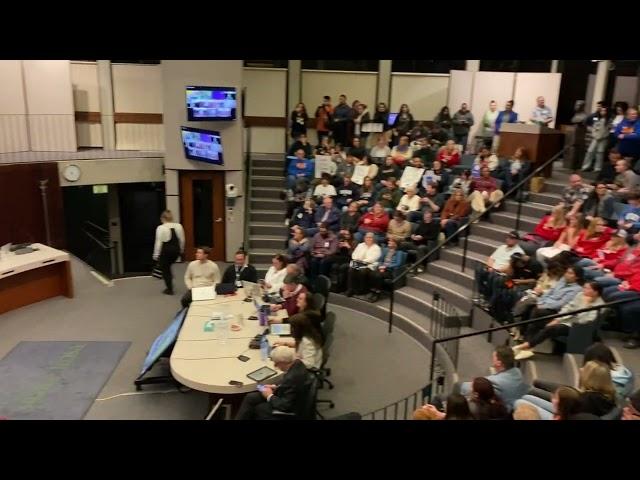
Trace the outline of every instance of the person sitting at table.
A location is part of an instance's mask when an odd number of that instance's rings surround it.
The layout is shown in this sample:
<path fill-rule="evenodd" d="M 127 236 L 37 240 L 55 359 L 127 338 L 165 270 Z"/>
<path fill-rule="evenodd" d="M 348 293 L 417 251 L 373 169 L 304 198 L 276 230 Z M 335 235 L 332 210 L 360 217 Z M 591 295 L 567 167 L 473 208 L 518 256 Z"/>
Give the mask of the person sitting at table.
<path fill-rule="evenodd" d="M 293 275 L 288 274 L 285 278 L 283 284 L 280 294 L 284 301 L 280 304 L 272 304 L 270 308 L 272 312 L 276 312 L 280 310 L 287 310 L 288 317 L 298 313 L 299 309 L 297 302 L 297 297 L 302 293 L 307 293 L 308 291 L 306 287 L 300 283 L 299 278 Z"/>
<path fill-rule="evenodd" d="M 249 393 L 244 398 L 236 416 L 236 420 L 269 420 L 274 418 L 273 410 L 291 413 L 299 412 L 306 403 L 307 383 L 309 378 L 305 364 L 297 358 L 295 350 L 289 347 L 280 346 L 272 350 L 271 357 L 275 367 L 285 373 L 279 385 L 264 385 L 264 390 Z"/>
<path fill-rule="evenodd" d="M 285 255 L 277 254 L 272 259 L 272 266 L 268 269 L 263 282 L 263 286 L 268 293 L 277 293 L 283 285 L 283 282 L 286 275 L 286 271 L 287 261 Z"/>
<path fill-rule="evenodd" d="M 196 260 L 190 262 L 186 270 L 184 278 L 185 284 L 188 290 L 181 299 L 182 308 L 187 308 L 192 301 L 192 288 L 212 286 L 220 282 L 220 272 L 218 267 L 213 261 L 207 260 L 210 253 L 210 247 L 198 247 L 196 250 Z"/>
<path fill-rule="evenodd" d="M 257 281 L 257 272 L 254 266 L 250 265 L 248 262 L 248 258 L 247 253 L 242 250 L 238 250 L 235 255 L 234 260 L 234 264 L 230 265 L 225 271 L 221 283 L 226 284 L 235 284 L 237 288 L 242 288 L 242 281 L 246 281 L 256 283 Z"/>
<path fill-rule="evenodd" d="M 274 343 L 274 347 L 283 346 L 291 347 L 296 349 L 296 355 L 304 364 L 309 369 L 313 368 L 318 369 L 321 367 L 323 358 L 323 350 L 322 352 L 323 340 L 320 331 L 314 326 L 309 317 L 303 313 L 297 313 L 289 318 L 289 323 L 291 327 L 291 338 L 280 338 Z"/>

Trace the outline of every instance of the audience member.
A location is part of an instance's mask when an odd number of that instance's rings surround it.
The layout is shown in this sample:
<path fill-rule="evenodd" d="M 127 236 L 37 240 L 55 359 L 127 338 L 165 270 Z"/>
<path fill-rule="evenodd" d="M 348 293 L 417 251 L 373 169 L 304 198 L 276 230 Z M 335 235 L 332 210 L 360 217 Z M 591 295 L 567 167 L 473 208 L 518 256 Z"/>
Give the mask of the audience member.
<path fill-rule="evenodd" d="M 462 103 L 461 107 L 454 115 L 452 119 L 453 131 L 455 143 L 462 146 L 463 151 L 467 148 L 469 131 L 474 124 L 474 118 L 466 103 Z"/>
<path fill-rule="evenodd" d="M 359 221 L 358 229 L 354 236 L 359 243 L 367 233 L 371 233 L 375 235 L 375 238 L 378 243 L 384 242 L 388 226 L 390 220 L 381 203 L 378 202 L 374 204 L 371 212 L 368 212 L 361 217 Z"/>
<path fill-rule="evenodd" d="M 436 157 L 446 168 L 451 168 L 459 164 L 461 155 L 454 141 L 455 140 L 448 140 L 445 146 L 441 147 L 438 152 Z"/>
<path fill-rule="evenodd" d="M 298 103 L 295 108 L 291 113 L 290 118 L 290 134 L 293 139 L 297 138 L 301 135 L 306 135 L 307 131 L 306 123 L 309 118 L 304 103 Z"/>
<path fill-rule="evenodd" d="M 364 286 L 369 285 L 370 276 L 377 268 L 382 251 L 377 243 L 374 235 L 371 231 L 364 235 L 364 241 L 355 248 L 352 254 L 352 258 L 348 274 L 348 285 L 346 295 L 351 296 L 354 294 L 362 294 Z"/>
<path fill-rule="evenodd" d="M 279 254 L 272 257 L 272 264 L 269 268 L 266 274 L 263 282 L 263 286 L 268 293 L 277 293 L 282 288 L 286 274 L 286 267 L 288 262 L 284 256 Z"/>
<path fill-rule="evenodd" d="M 321 144 L 324 138 L 328 138 L 333 110 L 331 103 L 331 98 L 328 96 L 324 96 L 322 104 L 318 106 L 315 113 L 316 123 L 316 130 L 318 137 L 318 143 Z"/>
<path fill-rule="evenodd" d="M 441 213 L 440 222 L 441 227 L 443 230 L 446 238 L 450 238 L 464 223 L 468 222 L 468 217 L 471 210 L 471 206 L 464 196 L 463 191 L 459 190 L 454 192 L 446 203 Z M 460 238 L 456 237 L 449 242 L 456 246 Z"/>
<path fill-rule="evenodd" d="M 338 241 L 336 234 L 328 229 L 328 225 L 325 223 L 320 223 L 319 230 L 314 236 L 312 241 L 310 257 L 310 266 L 309 275 L 312 280 L 316 278 L 320 274 L 325 262 L 327 258 L 335 253 L 337 249 Z"/>
<path fill-rule="evenodd" d="M 504 194 L 498 187 L 496 179 L 490 175 L 490 171 L 488 167 L 482 167 L 480 177 L 472 180 L 471 185 L 471 192 L 469 199 L 472 209 L 478 213 L 483 213 L 487 210 L 486 206 L 490 204 L 495 204 L 499 205 L 500 200 L 503 198 Z"/>
<path fill-rule="evenodd" d="M 242 288 L 242 281 L 246 281 L 256 283 L 257 281 L 257 272 L 254 266 L 249 264 L 247 255 L 244 251 L 240 250 L 235 253 L 234 260 L 234 264 L 228 266 L 223 275 L 222 282 L 224 284 L 235 284 L 237 288 Z"/>

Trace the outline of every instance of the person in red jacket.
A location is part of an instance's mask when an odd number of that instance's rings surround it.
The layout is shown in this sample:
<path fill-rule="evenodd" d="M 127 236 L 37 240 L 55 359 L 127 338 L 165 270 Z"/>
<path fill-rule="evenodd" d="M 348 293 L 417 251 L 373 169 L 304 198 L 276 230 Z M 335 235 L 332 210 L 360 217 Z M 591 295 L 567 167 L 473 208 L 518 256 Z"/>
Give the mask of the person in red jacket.
<path fill-rule="evenodd" d="M 525 252 L 532 255 L 539 247 L 550 246 L 557 241 L 567 225 L 564 209 L 562 205 L 556 205 L 552 210 L 551 214 L 545 215 L 535 227 L 534 231 L 523 236 L 523 242 L 521 242 L 521 246 Z"/>
<path fill-rule="evenodd" d="M 361 217 L 358 223 L 358 230 L 354 235 L 354 237 L 358 243 L 362 242 L 365 234 L 369 232 L 374 233 L 376 241 L 379 244 L 385 241 L 388 224 L 390 220 L 382 205 L 378 201 L 373 206 L 372 211 L 367 213 Z"/>
<path fill-rule="evenodd" d="M 461 160 L 460 152 L 457 147 L 453 140 L 448 140 L 445 146 L 440 149 L 437 154 L 437 160 L 441 161 L 446 168 L 451 168 L 459 164 Z"/>
<path fill-rule="evenodd" d="M 603 296 L 606 302 L 611 302 L 624 299 L 637 300 L 617 306 L 619 316 L 622 322 L 623 331 L 631 334 L 624 345 L 624 348 L 633 349 L 640 347 L 640 269 L 635 270 L 637 271 L 619 284 L 605 288 Z"/>
<path fill-rule="evenodd" d="M 626 242 L 627 233 L 623 230 L 619 230 L 603 247 L 596 250 L 595 254 L 588 258 L 582 258 L 574 264 L 584 269 L 585 277 L 588 280 L 592 280 L 602 275 L 604 270 L 613 270 L 616 266 L 624 257 L 628 250 L 628 246 Z"/>
<path fill-rule="evenodd" d="M 601 273 L 605 274 L 595 278 L 595 281 L 600 284 L 605 288 L 611 286 L 616 286 L 618 285 L 640 271 L 640 247 L 638 247 L 627 253 L 615 266 L 611 271 L 605 270 Z M 640 239 L 640 234 L 636 234 L 633 238 Z"/>
<path fill-rule="evenodd" d="M 589 224 L 589 226 L 581 231 L 575 244 L 572 251 L 579 256 L 585 258 L 591 258 L 596 254 L 597 250 L 601 248 L 609 241 L 614 230 L 606 226 L 607 224 L 604 219 L 598 217 L 594 217 Z"/>

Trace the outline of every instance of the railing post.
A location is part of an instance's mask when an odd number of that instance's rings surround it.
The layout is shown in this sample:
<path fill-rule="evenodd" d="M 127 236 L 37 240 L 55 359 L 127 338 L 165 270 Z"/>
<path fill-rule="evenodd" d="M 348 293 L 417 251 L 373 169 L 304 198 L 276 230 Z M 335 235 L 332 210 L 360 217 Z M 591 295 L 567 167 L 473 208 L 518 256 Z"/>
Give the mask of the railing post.
<path fill-rule="evenodd" d="M 468 239 L 471 233 L 470 231 L 471 229 L 471 218 L 470 218 L 468 226 L 465 233 L 463 249 L 463 256 L 461 266 L 461 272 L 465 273 L 464 272 L 466 267 L 466 263 L 468 247 Z"/>
<path fill-rule="evenodd" d="M 439 340 L 435 339 L 432 344 L 431 355 L 430 369 L 429 378 L 429 384 L 430 386 L 428 398 L 428 403 L 431 403 L 433 395 L 434 389 L 434 374 L 435 366 L 436 352 L 438 341 Z"/>
<path fill-rule="evenodd" d="M 395 290 L 395 282 L 392 281 L 391 285 L 390 296 L 389 312 L 388 323 L 388 333 L 392 333 L 393 315 L 394 306 Z"/>
<path fill-rule="evenodd" d="M 517 191 L 516 193 L 518 206 L 517 210 L 517 214 L 515 228 L 516 231 L 519 231 L 520 227 L 520 221 L 522 206 L 522 186 L 523 188 L 522 184 Z"/>

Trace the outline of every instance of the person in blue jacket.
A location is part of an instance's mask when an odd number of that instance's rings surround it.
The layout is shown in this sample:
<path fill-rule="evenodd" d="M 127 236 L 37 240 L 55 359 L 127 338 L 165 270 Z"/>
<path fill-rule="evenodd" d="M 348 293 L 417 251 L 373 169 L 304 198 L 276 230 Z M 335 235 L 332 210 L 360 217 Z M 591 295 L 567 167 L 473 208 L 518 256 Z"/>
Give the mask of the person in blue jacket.
<path fill-rule="evenodd" d="M 618 219 L 618 226 L 628 232 L 628 234 L 634 234 L 640 231 L 640 193 L 634 191 L 627 199 L 628 204 L 623 207 Z"/>
<path fill-rule="evenodd" d="M 303 177 L 310 181 L 312 180 L 314 175 L 315 165 L 313 160 L 305 158 L 305 153 L 303 149 L 298 149 L 295 153 L 296 159 L 290 161 L 288 168 L 287 186 L 291 189 L 294 188 L 297 180 Z"/>
<path fill-rule="evenodd" d="M 397 269 L 406 263 L 406 252 L 398 250 L 398 244 L 395 239 L 390 237 L 387 242 L 387 246 L 382 248 L 382 252 L 377 269 L 370 276 L 372 286 L 371 289 L 370 301 L 375 302 L 379 300 L 384 284 L 385 279 L 393 278 L 397 273 Z"/>
<path fill-rule="evenodd" d="M 499 135 L 502 123 L 516 123 L 518 120 L 518 114 L 513 110 L 514 102 L 515 101 L 511 100 L 506 102 L 505 110 L 500 111 L 496 119 L 495 126 L 495 135 Z"/>
<path fill-rule="evenodd" d="M 637 161 L 640 157 L 640 123 L 638 120 L 638 110 L 631 106 L 627 111 L 625 119 L 620 122 L 616 128 L 614 135 L 618 141 L 617 148 L 620 153 L 623 157 L 630 157 Z M 636 165 L 634 169 L 638 169 L 638 165 Z"/>

